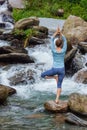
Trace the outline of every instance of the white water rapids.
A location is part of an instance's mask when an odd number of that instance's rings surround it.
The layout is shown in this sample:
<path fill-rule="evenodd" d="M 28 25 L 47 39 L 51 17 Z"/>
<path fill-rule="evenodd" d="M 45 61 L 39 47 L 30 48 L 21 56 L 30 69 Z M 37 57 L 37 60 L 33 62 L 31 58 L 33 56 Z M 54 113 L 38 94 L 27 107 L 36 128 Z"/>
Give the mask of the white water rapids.
<path fill-rule="evenodd" d="M 52 93 L 56 93 L 56 84 L 55 80 L 50 79 L 48 80 L 42 80 L 40 77 L 41 72 L 45 70 L 50 68 L 52 65 L 52 57 L 50 49 L 50 43 L 49 39 L 47 39 L 44 41 L 48 44 L 42 45 L 38 45 L 33 48 L 26 48 L 28 51 L 29 55 L 33 57 L 35 60 L 35 64 L 26 64 L 22 65 L 16 64 L 18 65 L 11 65 L 13 66 L 9 67 L 8 72 L 5 68 L 4 70 L 4 67 L 0 69 L 0 83 L 3 84 L 8 85 L 9 87 L 9 77 L 13 76 L 17 72 L 22 71 L 27 72 L 28 69 L 34 70 L 37 74 L 37 76 L 35 78 L 35 82 L 34 84 L 20 85 L 12 86 L 10 87 L 14 87 L 17 91 L 17 95 L 21 97 L 22 98 L 29 98 L 31 95 L 31 88 L 34 91 L 40 91 L 41 93 L 46 92 Z M 72 77 L 66 78 L 68 77 L 65 77 L 62 86 L 62 95 L 68 95 L 73 92 L 77 92 L 87 94 L 87 88 L 85 84 L 79 84 L 73 81 Z M 51 30 L 55 30 L 58 25 L 62 28 L 64 21 L 62 20 L 53 19 L 47 18 L 49 19 L 44 18 L 40 18 L 40 25 L 48 27 Z M 9 43 L 1 41 L 0 42 L 0 46 L 4 45 L 8 45 Z M 87 58 L 87 55 L 84 56 Z"/>

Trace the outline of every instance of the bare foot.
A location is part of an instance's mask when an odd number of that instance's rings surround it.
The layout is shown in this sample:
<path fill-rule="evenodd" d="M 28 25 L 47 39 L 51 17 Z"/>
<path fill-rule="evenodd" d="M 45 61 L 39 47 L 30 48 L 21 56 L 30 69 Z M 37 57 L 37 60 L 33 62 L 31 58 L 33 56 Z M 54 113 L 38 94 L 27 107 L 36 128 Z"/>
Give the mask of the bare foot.
<path fill-rule="evenodd" d="M 58 104 L 59 102 L 58 98 L 57 100 L 56 98 L 55 103 Z"/>

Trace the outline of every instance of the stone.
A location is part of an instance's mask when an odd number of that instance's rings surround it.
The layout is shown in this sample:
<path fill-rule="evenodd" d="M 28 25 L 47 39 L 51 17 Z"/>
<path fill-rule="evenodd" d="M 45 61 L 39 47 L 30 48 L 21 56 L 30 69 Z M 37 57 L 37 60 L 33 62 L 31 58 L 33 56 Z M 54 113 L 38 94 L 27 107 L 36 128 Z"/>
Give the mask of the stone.
<path fill-rule="evenodd" d="M 62 32 L 66 37 L 68 42 L 68 50 L 70 50 L 73 46 L 77 46 L 78 44 L 78 43 L 82 42 L 86 42 L 87 40 L 87 22 L 86 22 L 82 19 L 81 18 L 76 16 L 70 15 L 66 20 L 63 27 Z"/>
<path fill-rule="evenodd" d="M 80 83 L 82 83 L 87 84 L 87 68 L 84 68 L 78 71 L 78 72 L 74 74 L 72 78 L 75 82 Z"/>
<path fill-rule="evenodd" d="M 68 106 L 67 101 L 61 101 L 57 104 L 56 105 L 55 101 L 51 100 L 46 102 L 45 102 L 44 106 L 46 110 L 54 112 L 67 112 Z"/>
<path fill-rule="evenodd" d="M 11 86 L 12 85 L 16 85 L 23 84 L 21 85 L 26 84 L 33 84 L 31 83 L 35 82 L 35 80 L 34 76 L 36 73 L 36 72 L 32 70 L 27 70 L 26 72 L 24 68 L 24 72 L 23 70 L 21 71 L 18 70 L 18 72 L 16 72 L 13 76 L 8 79 Z"/>
<path fill-rule="evenodd" d="M 60 18 L 61 17 L 64 15 L 64 10 L 62 9 L 58 9 L 57 14 Z"/>
<path fill-rule="evenodd" d="M 22 19 L 15 23 L 15 29 L 28 29 L 32 27 L 33 26 L 38 26 L 39 24 L 39 19 L 35 17 L 36 18 L 29 18 L 31 17 Z"/>
<path fill-rule="evenodd" d="M 83 54 L 87 53 L 87 42 L 80 42 L 78 45 L 78 47 L 81 53 Z"/>
<path fill-rule="evenodd" d="M 87 116 L 87 95 L 83 95 L 78 93 L 73 93 L 69 96 L 68 105 L 68 106 L 70 110 L 81 115 L 83 115 Z"/>
<path fill-rule="evenodd" d="M 34 63 L 34 60 L 26 54 L 22 53 L 10 53 L 8 54 L 1 54 L 0 57 L 0 62 L 8 63 L 12 64 L 10 63 Z"/>
<path fill-rule="evenodd" d="M 48 35 L 48 28 L 43 26 L 33 26 L 33 29 L 37 31 L 41 32 L 47 35 Z"/>
<path fill-rule="evenodd" d="M 80 118 L 72 113 L 67 113 L 66 116 L 65 121 L 71 124 L 74 124 L 80 126 L 87 126 L 87 121 L 84 120 Z"/>
<path fill-rule="evenodd" d="M 7 88 L 1 85 L 0 86 L 0 104 L 3 104 L 6 100 L 8 96 L 8 93 Z"/>
<path fill-rule="evenodd" d="M 2 88 L 5 88 L 7 92 L 8 96 L 10 96 L 16 93 L 16 90 L 15 89 L 5 85 L 0 84 L 1 89 Z"/>

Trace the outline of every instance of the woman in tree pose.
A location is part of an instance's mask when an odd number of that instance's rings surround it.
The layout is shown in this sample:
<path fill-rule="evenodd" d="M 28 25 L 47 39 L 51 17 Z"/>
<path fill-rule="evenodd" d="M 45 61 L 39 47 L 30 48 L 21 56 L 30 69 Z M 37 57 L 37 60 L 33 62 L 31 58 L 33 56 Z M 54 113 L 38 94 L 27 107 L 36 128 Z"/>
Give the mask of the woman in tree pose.
<path fill-rule="evenodd" d="M 67 42 L 65 37 L 61 32 L 59 27 L 53 35 L 51 39 L 51 47 L 53 58 L 53 65 L 51 69 L 46 71 L 41 74 L 41 77 L 44 78 L 48 79 L 53 78 L 56 80 L 57 84 L 57 90 L 55 102 L 58 103 L 59 103 L 59 98 L 61 93 L 62 87 L 61 89 L 62 85 L 63 79 L 65 75 L 65 70 L 64 59 L 67 48 Z"/>

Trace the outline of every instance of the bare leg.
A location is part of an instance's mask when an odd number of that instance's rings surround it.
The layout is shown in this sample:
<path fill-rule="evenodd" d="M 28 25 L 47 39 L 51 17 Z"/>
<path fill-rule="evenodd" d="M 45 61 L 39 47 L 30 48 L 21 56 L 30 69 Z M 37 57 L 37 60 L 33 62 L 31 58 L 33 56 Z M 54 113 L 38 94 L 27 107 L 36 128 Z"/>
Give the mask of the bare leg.
<path fill-rule="evenodd" d="M 59 103 L 59 99 L 61 92 L 61 88 L 57 88 L 57 90 L 55 102 L 58 103 Z M 51 79 L 52 78 L 56 80 L 57 83 L 58 81 L 58 76 L 48 76 L 44 77 L 47 79 Z"/>
<path fill-rule="evenodd" d="M 46 79 L 52 79 L 52 78 L 56 80 L 57 83 L 58 79 L 58 76 L 45 76 Z"/>
<path fill-rule="evenodd" d="M 55 102 L 58 103 L 59 103 L 59 99 L 61 92 L 61 88 L 57 88 L 57 92 Z"/>

